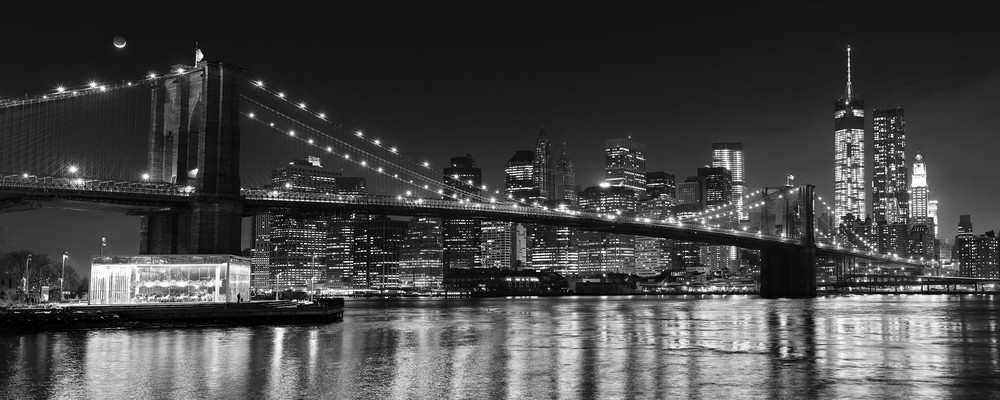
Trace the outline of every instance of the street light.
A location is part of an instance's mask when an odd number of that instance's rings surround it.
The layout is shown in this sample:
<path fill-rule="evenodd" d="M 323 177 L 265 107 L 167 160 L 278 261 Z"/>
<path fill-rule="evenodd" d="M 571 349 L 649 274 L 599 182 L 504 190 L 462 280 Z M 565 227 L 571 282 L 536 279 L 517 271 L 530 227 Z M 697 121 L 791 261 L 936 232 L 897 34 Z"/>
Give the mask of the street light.
<path fill-rule="evenodd" d="M 284 271 L 276 273 L 275 280 L 275 298 L 276 302 L 278 299 L 278 295 L 279 291 L 278 292 L 279 286 L 279 282 L 280 276 L 283 272 Z"/>
<path fill-rule="evenodd" d="M 64 300 L 64 289 L 63 284 L 65 276 L 65 264 L 66 260 L 68 257 L 68 251 L 64 251 L 63 255 L 62 256 L 62 271 L 60 281 L 60 295 L 59 297 L 60 301 Z"/>
<path fill-rule="evenodd" d="M 25 267 L 25 272 L 23 278 L 22 276 L 23 284 L 23 290 L 25 294 L 25 302 L 27 302 L 28 294 L 27 277 L 28 279 L 29 264 L 31 260 L 32 256 L 29 252 L 26 258 Z"/>

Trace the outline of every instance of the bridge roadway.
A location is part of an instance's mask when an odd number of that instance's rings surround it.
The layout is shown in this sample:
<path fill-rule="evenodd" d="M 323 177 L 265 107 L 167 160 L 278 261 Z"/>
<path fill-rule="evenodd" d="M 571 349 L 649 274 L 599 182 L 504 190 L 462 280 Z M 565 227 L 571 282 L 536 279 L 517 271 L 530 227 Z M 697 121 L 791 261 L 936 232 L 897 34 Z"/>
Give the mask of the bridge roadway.
<path fill-rule="evenodd" d="M 728 245 L 757 250 L 793 250 L 807 247 L 802 239 L 766 235 L 735 229 L 727 229 L 689 223 L 662 221 L 565 209 L 553 209 L 500 201 L 492 203 L 370 195 L 350 195 L 292 192 L 244 188 L 241 193 L 245 216 L 268 209 L 283 208 L 349 211 L 374 214 L 502 221 L 574 227 L 582 230 L 665 238 L 718 245 Z M 28 175 L 8 175 L 0 177 L 0 211 L 16 211 L 60 201 L 75 203 L 74 209 L 100 209 L 99 204 L 110 204 L 137 213 L 151 209 L 186 209 L 191 201 L 200 197 L 190 188 L 165 183 L 87 179 L 67 177 L 39 177 Z M 817 242 L 817 255 L 848 256 L 868 260 L 915 266 L 925 265 L 919 261 Z"/>

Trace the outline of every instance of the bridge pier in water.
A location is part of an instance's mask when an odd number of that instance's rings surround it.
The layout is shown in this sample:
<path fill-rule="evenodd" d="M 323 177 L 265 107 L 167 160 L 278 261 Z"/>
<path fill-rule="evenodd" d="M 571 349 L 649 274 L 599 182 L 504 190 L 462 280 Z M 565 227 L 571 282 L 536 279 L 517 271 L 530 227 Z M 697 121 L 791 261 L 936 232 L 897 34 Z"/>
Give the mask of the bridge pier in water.
<path fill-rule="evenodd" d="M 816 265 L 817 261 L 815 248 L 806 247 L 799 249 L 774 249 L 761 251 L 761 260 L 763 266 L 761 270 L 761 283 L 760 296 L 767 298 L 808 298 L 815 297 L 817 293 L 816 280 Z"/>
<path fill-rule="evenodd" d="M 760 211 L 755 214 L 759 220 L 759 226 L 770 230 L 766 233 L 796 240 L 796 245 L 776 245 L 761 250 L 761 296 L 767 298 L 810 298 L 816 296 L 817 263 L 814 215 L 815 188 L 812 184 L 800 185 L 791 193 L 776 197 L 767 197 Z M 779 192 L 785 188 L 766 188 L 766 192 Z"/>
<path fill-rule="evenodd" d="M 152 127 L 149 137 L 149 174 L 152 181 L 168 182 L 191 187 L 196 195 L 186 210 L 151 212 L 143 215 L 140 240 L 140 254 L 240 254 L 240 238 L 243 209 L 240 193 L 239 159 L 240 155 L 239 102 L 239 89 L 243 70 L 237 67 L 219 62 L 200 62 L 196 67 L 178 75 L 157 81 L 152 92 Z"/>

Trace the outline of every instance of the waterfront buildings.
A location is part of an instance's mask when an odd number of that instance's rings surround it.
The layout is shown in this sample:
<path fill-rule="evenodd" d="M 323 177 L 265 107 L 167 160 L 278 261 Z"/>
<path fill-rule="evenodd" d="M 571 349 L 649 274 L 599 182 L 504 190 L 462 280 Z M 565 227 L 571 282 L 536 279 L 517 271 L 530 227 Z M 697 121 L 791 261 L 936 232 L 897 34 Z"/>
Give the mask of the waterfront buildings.
<path fill-rule="evenodd" d="M 441 223 L 439 219 L 420 217 L 413 217 L 410 222 L 401 244 L 399 271 L 399 281 L 401 287 L 410 287 L 423 290 L 430 289 L 440 289 L 443 276 L 443 243 Z"/>
<path fill-rule="evenodd" d="M 959 260 L 960 276 L 967 277 L 994 279 L 1000 279 L 1000 259 L 998 259 L 998 241 L 994 231 L 989 231 L 982 235 L 976 236 L 972 230 L 971 215 L 960 215 L 958 235 L 956 236 L 954 248 L 955 256 Z"/>
<path fill-rule="evenodd" d="M 592 276 L 607 273 L 623 273 L 630 274 L 635 272 L 635 254 L 634 235 L 581 231 L 578 240 L 579 251 L 580 275 L 585 276 Z M 618 218 L 626 218 L 635 216 L 636 206 L 635 193 L 627 187 L 604 184 L 598 187 L 589 187 L 579 194 L 579 199 L 580 208 L 585 211 L 614 214 Z"/>

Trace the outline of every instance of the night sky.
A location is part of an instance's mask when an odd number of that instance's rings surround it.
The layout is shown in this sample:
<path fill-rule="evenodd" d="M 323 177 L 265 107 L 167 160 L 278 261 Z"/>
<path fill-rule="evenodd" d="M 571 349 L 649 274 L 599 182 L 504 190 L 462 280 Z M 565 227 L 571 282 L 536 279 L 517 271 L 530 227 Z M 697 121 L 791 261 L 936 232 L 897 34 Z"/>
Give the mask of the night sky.
<path fill-rule="evenodd" d="M 950 240 L 955 234 L 959 214 L 971 214 L 976 234 L 1000 228 L 995 156 L 1000 147 L 1000 28 L 996 27 L 997 4 L 983 1 L 924 8 L 907 3 L 886 4 L 818 2 L 731 7 L 717 2 L 704 9 L 684 9 L 667 2 L 637 6 L 584 6 L 570 1 L 540 5 L 503 2 L 325 4 L 318 10 L 310 3 L 266 7 L 218 2 L 90 5 L 74 8 L 6 9 L 3 24 L 5 61 L 0 67 L 0 98 L 45 93 L 60 84 L 79 85 L 91 80 L 120 81 L 192 61 L 196 41 L 208 59 L 237 64 L 272 87 L 327 113 L 349 129 L 361 129 L 399 145 L 403 152 L 442 167 L 450 157 L 469 153 L 479 162 L 489 186 L 501 187 L 504 162 L 518 150 L 531 149 L 540 127 L 556 142 L 567 141 L 581 187 L 595 185 L 603 179 L 603 140 L 629 135 L 647 145 L 648 171 L 665 170 L 683 180 L 711 161 L 711 142 L 743 142 L 749 187 L 782 185 L 787 172 L 795 175 L 797 183 L 814 183 L 824 198 L 833 198 L 833 102 L 845 92 L 847 44 L 852 45 L 854 86 L 867 105 L 866 151 L 871 152 L 871 109 L 900 106 L 906 109 L 908 161 L 919 148 L 927 161 L 932 199 L 940 200 L 941 236 Z M 108 254 L 134 254 L 138 249 L 138 219 L 113 213 L 39 210 L 0 215 L 5 238 L 1 250 L 31 249 L 56 259 L 63 250 L 71 251 L 71 263 L 82 266 L 97 252 L 100 236 L 109 237 Z M 116 34 L 128 39 L 124 50 L 111 45 Z"/>

